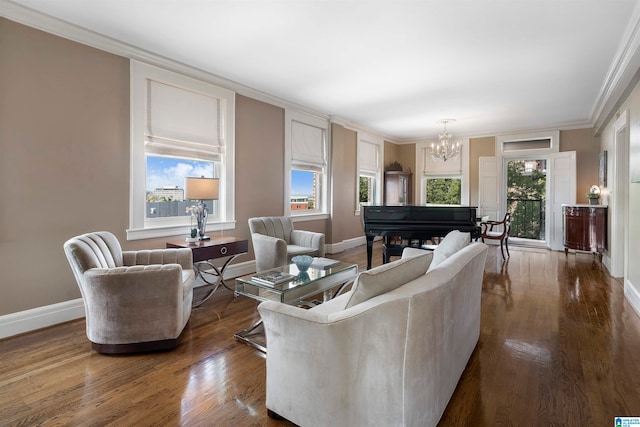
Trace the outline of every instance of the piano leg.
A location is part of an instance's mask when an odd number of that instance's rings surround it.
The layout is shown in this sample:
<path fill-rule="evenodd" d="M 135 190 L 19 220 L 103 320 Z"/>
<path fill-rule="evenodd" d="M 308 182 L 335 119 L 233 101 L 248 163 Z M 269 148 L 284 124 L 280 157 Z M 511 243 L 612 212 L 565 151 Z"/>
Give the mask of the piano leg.
<path fill-rule="evenodd" d="M 367 244 L 367 270 L 371 268 L 372 254 L 373 246 L 374 236 L 366 236 Z"/>

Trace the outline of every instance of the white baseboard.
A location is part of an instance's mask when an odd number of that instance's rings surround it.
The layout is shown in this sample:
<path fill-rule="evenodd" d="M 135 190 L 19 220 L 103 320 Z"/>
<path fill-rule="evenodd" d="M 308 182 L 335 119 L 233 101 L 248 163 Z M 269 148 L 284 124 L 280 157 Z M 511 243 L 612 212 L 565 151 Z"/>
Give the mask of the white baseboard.
<path fill-rule="evenodd" d="M 0 339 L 39 329 L 60 323 L 84 317 L 86 315 L 82 298 L 36 308 L 0 316 Z"/>
<path fill-rule="evenodd" d="M 640 293 L 637 289 L 630 281 L 625 279 L 624 286 L 624 294 L 627 300 L 635 311 L 640 317 Z"/>
<path fill-rule="evenodd" d="M 0 339 L 28 332 L 84 317 L 85 313 L 83 299 L 77 299 L 0 316 Z M 256 271 L 254 259 L 240 263 L 229 265 L 225 271 L 224 278 L 229 279 L 250 274 Z M 335 244 L 327 245 L 326 252 L 330 254 L 340 252 L 366 243 L 365 237 L 358 237 Z M 203 286 L 207 284 L 199 280 L 194 284 L 194 288 Z M 234 283 L 228 283 L 232 288 Z"/>
<path fill-rule="evenodd" d="M 325 245 L 325 252 L 328 254 L 334 254 L 342 252 L 345 250 L 357 247 L 366 244 L 366 236 L 356 237 L 357 238 L 348 239 L 338 243 L 330 244 Z"/>

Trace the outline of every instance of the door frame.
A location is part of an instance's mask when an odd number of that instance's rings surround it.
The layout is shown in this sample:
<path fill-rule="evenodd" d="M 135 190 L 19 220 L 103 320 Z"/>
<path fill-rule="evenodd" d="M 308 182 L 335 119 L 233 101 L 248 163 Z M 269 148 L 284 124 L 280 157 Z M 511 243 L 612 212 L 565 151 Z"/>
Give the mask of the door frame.
<path fill-rule="evenodd" d="M 608 247 L 608 254 L 605 254 L 604 261 L 612 277 L 628 277 L 628 253 L 629 243 L 628 239 L 629 201 L 628 193 L 629 187 L 629 135 L 630 127 L 628 109 L 621 113 L 614 123 L 614 131 L 613 142 L 615 154 L 613 157 L 611 175 L 613 182 L 607 182 L 605 193 L 608 197 L 609 212 Z"/>
<path fill-rule="evenodd" d="M 491 194 L 494 190 L 497 194 L 496 213 L 497 219 L 502 219 L 506 210 L 506 160 L 533 158 L 547 160 L 547 188 L 545 241 L 535 241 L 526 239 L 528 245 L 534 242 L 541 242 L 534 246 L 547 247 L 553 250 L 562 250 L 562 220 L 561 203 L 575 203 L 576 193 L 576 152 L 559 152 L 559 130 L 549 130 L 529 133 L 502 135 L 496 137 L 495 157 L 480 157 L 479 174 L 479 199 L 480 209 L 483 214 L 486 209 L 483 198 L 483 194 Z M 560 188 L 556 186 L 549 187 L 554 178 L 550 174 L 551 163 L 567 156 L 571 162 L 572 172 L 568 185 Z M 483 164 L 491 160 L 495 159 L 497 168 L 503 169 L 496 171 L 499 179 L 490 181 L 499 188 L 482 188 L 488 184 L 483 181 Z M 518 149 L 504 150 L 506 143 L 523 142 L 526 148 L 528 141 L 548 139 L 550 143 L 548 148 Z M 514 244 L 519 240 L 525 244 L 525 239 L 515 239 Z"/>

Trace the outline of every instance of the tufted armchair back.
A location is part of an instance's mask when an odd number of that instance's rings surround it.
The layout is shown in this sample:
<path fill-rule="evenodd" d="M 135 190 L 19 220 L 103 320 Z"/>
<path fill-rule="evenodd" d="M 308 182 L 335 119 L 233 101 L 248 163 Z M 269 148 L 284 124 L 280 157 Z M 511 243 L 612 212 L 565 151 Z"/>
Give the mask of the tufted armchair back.
<path fill-rule="evenodd" d="M 273 216 L 271 217 L 262 217 L 250 218 L 248 222 L 251 234 L 256 233 L 277 238 L 284 240 L 287 244 L 291 244 L 291 233 L 294 229 L 292 221 L 289 217 L 279 217 Z"/>
<path fill-rule="evenodd" d="M 64 246 L 65 252 L 79 287 L 83 281 L 83 275 L 85 271 L 94 268 L 112 268 L 122 266 L 123 262 L 122 250 L 119 242 L 115 236 L 109 232 L 102 231 L 84 234 L 73 238 L 67 241 Z"/>
<path fill-rule="evenodd" d="M 248 219 L 256 261 L 256 271 L 264 271 L 276 267 L 284 266 L 291 262 L 291 258 L 297 255 L 324 256 L 325 252 L 324 244 L 325 238 L 323 233 L 294 229 L 292 220 L 288 217 L 275 217 L 257 217 Z"/>

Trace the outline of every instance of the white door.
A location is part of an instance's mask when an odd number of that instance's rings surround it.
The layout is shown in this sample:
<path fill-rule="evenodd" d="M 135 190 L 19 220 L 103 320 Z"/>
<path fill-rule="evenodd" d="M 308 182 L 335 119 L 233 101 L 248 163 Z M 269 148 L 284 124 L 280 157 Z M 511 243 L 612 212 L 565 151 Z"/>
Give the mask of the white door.
<path fill-rule="evenodd" d="M 504 213 L 501 212 L 502 202 L 502 178 L 500 158 L 496 157 L 479 157 L 479 203 L 477 216 L 479 217 L 488 215 L 490 220 L 502 220 Z"/>
<path fill-rule="evenodd" d="M 575 204 L 576 198 L 576 151 L 568 151 L 564 152 L 554 153 L 549 155 L 547 178 L 547 183 L 548 187 L 547 191 L 546 222 L 546 234 L 548 241 L 548 247 L 553 250 L 564 250 L 563 238 L 562 204 Z"/>

